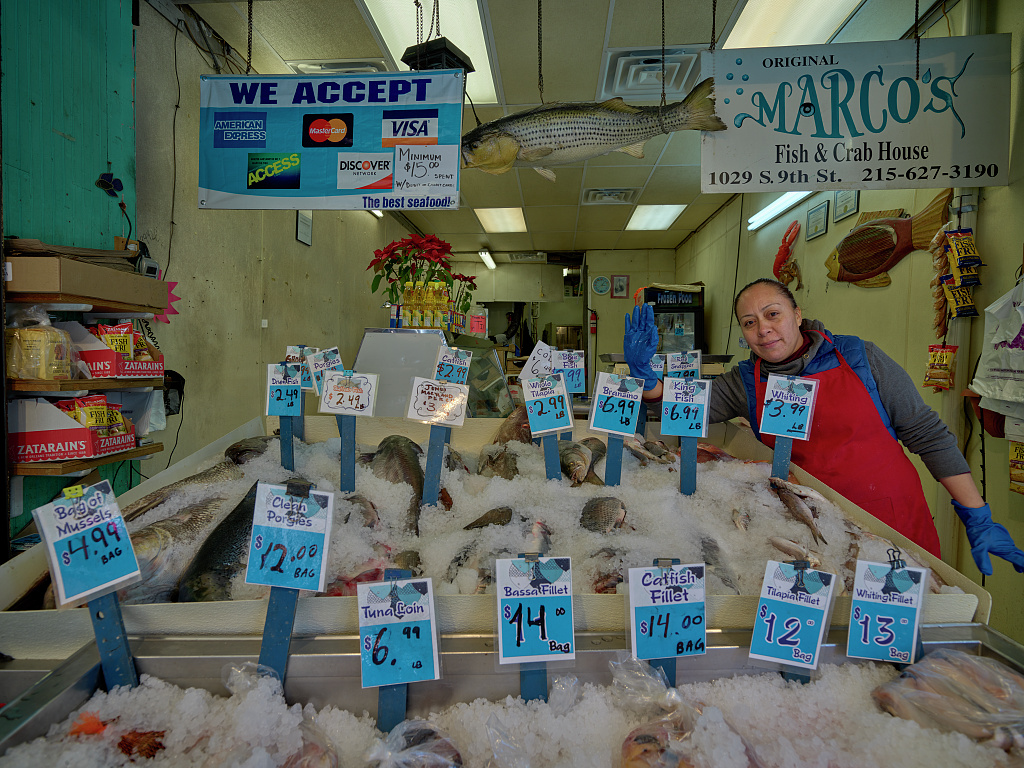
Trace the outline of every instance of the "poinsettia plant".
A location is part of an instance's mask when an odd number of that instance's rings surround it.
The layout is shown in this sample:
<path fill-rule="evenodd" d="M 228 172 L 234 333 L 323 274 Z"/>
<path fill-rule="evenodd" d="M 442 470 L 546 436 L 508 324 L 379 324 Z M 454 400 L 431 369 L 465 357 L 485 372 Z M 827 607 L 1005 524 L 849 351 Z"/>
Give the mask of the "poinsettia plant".
<path fill-rule="evenodd" d="M 406 238 L 394 241 L 384 248 L 374 251 L 374 257 L 366 269 L 376 271 L 370 290 L 375 293 L 383 286 L 390 303 L 397 304 L 401 299 L 404 283 L 437 280 L 445 282 L 450 289 L 453 283 L 451 267 L 451 245 L 432 235 L 409 234 Z"/>
<path fill-rule="evenodd" d="M 472 292 L 477 288 L 474 277 L 455 273 L 451 275 L 455 284 L 453 300 L 455 311 L 465 314 L 469 309 L 472 304 Z"/>

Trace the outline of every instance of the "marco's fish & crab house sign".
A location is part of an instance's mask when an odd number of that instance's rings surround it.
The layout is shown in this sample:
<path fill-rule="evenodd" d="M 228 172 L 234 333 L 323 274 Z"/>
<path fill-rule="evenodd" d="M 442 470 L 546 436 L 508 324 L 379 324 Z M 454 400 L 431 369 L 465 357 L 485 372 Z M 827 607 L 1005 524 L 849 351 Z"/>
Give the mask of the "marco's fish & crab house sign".
<path fill-rule="evenodd" d="M 703 54 L 702 76 L 714 76 L 718 114 L 727 125 L 726 131 L 702 134 L 701 192 L 723 192 L 995 186 L 1008 184 L 1010 35 L 998 35 L 921 39 L 918 72 L 914 40 L 773 48 L 719 50 Z"/>

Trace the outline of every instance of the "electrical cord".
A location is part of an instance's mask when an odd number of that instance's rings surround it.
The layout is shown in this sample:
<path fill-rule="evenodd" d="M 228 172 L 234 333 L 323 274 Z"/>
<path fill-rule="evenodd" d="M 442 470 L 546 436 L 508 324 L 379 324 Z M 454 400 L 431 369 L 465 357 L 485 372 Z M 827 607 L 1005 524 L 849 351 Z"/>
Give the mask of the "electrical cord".
<path fill-rule="evenodd" d="M 175 26 L 176 30 L 173 43 L 173 62 L 177 91 L 177 95 L 172 122 L 172 171 L 171 204 L 169 227 L 167 262 L 161 279 L 167 280 L 172 258 L 172 248 L 175 225 L 174 219 L 175 207 L 177 166 L 176 157 L 176 127 L 178 112 L 180 108 L 181 96 L 180 78 L 178 70 L 177 53 L 177 41 L 181 28 L 181 20 Z"/>
<path fill-rule="evenodd" d="M 183 409 L 184 403 L 184 393 L 183 389 L 180 396 L 179 411 L 179 424 L 177 430 L 176 429 L 175 441 L 171 451 L 168 457 L 167 465 L 165 466 L 165 470 L 169 467 L 178 443 L 181 428 L 184 421 L 184 413 Z"/>
<path fill-rule="evenodd" d="M 119 207 L 124 217 L 128 223 L 128 233 L 125 240 L 130 240 L 133 229 L 132 222 L 126 211 L 126 204 L 123 199 L 119 203 Z"/>

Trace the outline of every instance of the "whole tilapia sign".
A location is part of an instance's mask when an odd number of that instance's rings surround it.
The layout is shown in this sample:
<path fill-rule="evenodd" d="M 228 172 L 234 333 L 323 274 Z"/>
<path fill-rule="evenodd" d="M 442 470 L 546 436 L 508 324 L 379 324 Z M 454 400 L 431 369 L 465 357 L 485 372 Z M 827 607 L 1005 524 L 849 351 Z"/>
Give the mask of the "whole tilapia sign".
<path fill-rule="evenodd" d="M 724 130 L 726 126 L 715 113 L 712 77 L 700 82 L 682 101 L 660 107 L 640 107 L 628 105 L 619 97 L 600 103 L 553 103 L 501 118 L 477 127 L 463 136 L 461 150 L 464 166 L 499 175 L 515 166 L 532 168 L 553 182 L 556 174 L 549 167 L 582 161 L 615 151 L 643 159 L 643 144 L 657 135 L 686 129 L 713 131 Z"/>

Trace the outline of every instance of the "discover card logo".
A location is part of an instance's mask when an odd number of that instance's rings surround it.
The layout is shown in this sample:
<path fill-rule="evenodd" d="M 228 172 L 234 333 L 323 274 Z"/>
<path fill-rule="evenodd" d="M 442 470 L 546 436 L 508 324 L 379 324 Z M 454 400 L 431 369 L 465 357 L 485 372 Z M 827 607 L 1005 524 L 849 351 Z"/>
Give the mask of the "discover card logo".
<path fill-rule="evenodd" d="M 393 189 L 393 162 L 394 158 L 392 153 L 339 153 L 338 172 L 338 189 L 358 190 L 363 189 Z"/>
<path fill-rule="evenodd" d="M 258 111 L 244 111 L 236 112 L 214 112 L 214 148 L 264 148 L 266 144 L 266 112 Z"/>
<path fill-rule="evenodd" d="M 300 189 L 300 153 L 248 153 L 247 189 Z"/>

